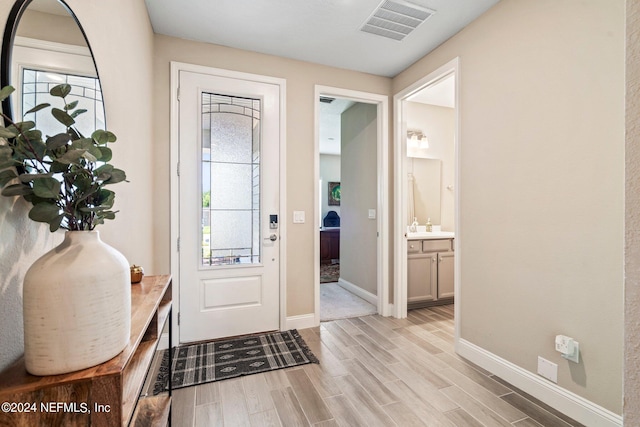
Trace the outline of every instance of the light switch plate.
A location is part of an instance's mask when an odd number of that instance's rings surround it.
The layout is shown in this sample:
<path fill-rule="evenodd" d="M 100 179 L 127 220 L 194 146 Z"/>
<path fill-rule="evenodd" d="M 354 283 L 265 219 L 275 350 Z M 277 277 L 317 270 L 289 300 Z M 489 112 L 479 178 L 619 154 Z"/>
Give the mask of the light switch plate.
<path fill-rule="evenodd" d="M 293 211 L 293 223 L 295 223 L 300 224 L 305 223 L 305 211 Z"/>
<path fill-rule="evenodd" d="M 368 219 L 375 219 L 376 217 L 376 210 L 374 209 L 369 209 L 368 212 Z"/>

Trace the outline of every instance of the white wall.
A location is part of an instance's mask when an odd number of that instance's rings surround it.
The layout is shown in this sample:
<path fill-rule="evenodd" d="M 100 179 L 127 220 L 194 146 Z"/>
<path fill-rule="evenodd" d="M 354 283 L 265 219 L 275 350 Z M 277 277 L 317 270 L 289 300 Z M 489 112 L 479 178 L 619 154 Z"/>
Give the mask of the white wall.
<path fill-rule="evenodd" d="M 394 79 L 394 92 L 401 90 L 454 58 L 460 57 L 460 220 L 458 227 L 461 293 L 458 298 L 461 317 L 461 338 L 530 372 L 536 373 L 538 355 L 559 364 L 558 385 L 618 414 L 622 412 L 624 183 L 624 0 L 503 0 L 451 39 Z M 576 338 L 583 350 L 581 363 L 577 365 L 562 359 L 554 349 L 554 335 L 563 334 Z"/>

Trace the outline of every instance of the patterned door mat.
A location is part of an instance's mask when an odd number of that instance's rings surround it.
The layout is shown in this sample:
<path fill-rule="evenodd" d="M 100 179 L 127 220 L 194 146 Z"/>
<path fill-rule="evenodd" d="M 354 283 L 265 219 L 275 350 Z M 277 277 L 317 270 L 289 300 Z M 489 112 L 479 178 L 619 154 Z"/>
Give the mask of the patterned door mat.
<path fill-rule="evenodd" d="M 258 373 L 311 363 L 319 363 L 297 331 L 293 330 L 255 335 L 195 344 L 177 347 L 173 348 L 172 388 L 182 388 L 194 385 Z M 168 389 L 169 350 L 164 350 L 160 369 L 154 385 L 153 394 L 158 394 Z"/>

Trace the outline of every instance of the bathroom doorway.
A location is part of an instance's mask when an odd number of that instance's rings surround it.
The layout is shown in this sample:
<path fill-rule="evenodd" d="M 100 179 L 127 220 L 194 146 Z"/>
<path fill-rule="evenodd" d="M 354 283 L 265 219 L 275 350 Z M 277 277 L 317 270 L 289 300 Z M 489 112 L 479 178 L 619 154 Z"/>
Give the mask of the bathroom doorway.
<path fill-rule="evenodd" d="M 458 61 L 456 58 L 394 96 L 395 122 L 397 126 L 395 130 L 395 220 L 394 229 L 396 237 L 394 247 L 395 258 L 394 315 L 401 318 L 407 317 L 408 308 L 451 304 L 459 293 L 460 237 L 458 233 L 459 216 L 458 191 L 459 117 L 458 100 Z M 455 324 L 459 321 L 456 308 Z"/>
<path fill-rule="evenodd" d="M 388 305 L 384 298 L 380 298 L 382 283 L 388 286 L 388 280 L 383 280 L 383 276 L 388 257 L 381 249 L 381 230 L 388 221 L 382 199 L 388 196 L 379 190 L 386 179 L 380 174 L 381 148 L 387 142 L 383 130 L 386 124 L 386 97 L 332 88 L 316 87 L 316 139 L 315 162 L 316 181 L 315 214 L 317 229 L 314 254 L 316 290 L 316 307 L 315 314 L 317 322 L 373 314 L 381 312 L 380 306 Z"/>

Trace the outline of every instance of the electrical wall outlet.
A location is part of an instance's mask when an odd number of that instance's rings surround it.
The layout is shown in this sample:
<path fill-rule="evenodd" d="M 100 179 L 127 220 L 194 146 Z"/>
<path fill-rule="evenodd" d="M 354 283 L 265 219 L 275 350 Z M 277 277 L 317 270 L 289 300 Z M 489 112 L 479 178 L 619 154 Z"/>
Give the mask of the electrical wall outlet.
<path fill-rule="evenodd" d="M 557 384 L 558 369 L 558 365 L 550 361 L 538 356 L 538 367 L 537 371 L 539 375 Z"/>
<path fill-rule="evenodd" d="M 555 339 L 555 347 L 556 351 L 560 352 L 562 357 L 566 359 L 574 362 L 579 364 L 579 343 L 572 338 L 567 336 L 561 335 L 557 335 Z"/>
<path fill-rule="evenodd" d="M 555 347 L 556 351 L 565 354 L 571 354 L 573 351 L 573 343 L 574 343 L 573 339 L 567 336 L 561 335 L 557 335 L 555 339 Z"/>

